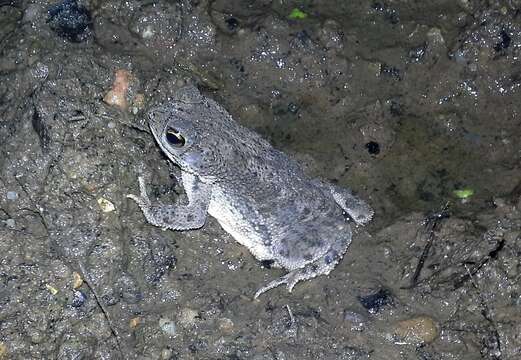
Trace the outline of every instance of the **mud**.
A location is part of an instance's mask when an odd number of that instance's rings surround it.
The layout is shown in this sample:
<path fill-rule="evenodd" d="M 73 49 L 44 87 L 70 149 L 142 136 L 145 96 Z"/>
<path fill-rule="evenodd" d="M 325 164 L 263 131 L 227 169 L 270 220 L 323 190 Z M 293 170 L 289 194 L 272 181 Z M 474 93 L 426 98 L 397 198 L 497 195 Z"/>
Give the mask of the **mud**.
<path fill-rule="evenodd" d="M 520 64 L 521 21 L 519 1 L 302 1 L 298 2 L 246 1 L 0 1 L 0 359 L 517 359 L 521 357 L 520 278 L 521 231 Z M 278 148 L 303 160 L 311 173 L 352 188 L 375 207 L 376 219 L 367 227 L 358 229 L 346 257 L 330 275 L 299 284 L 291 294 L 281 287 L 252 301 L 256 289 L 282 272 L 264 267 L 210 219 L 202 230 L 186 232 L 163 231 L 147 224 L 138 208 L 125 194 L 137 192 L 137 176 L 142 173 L 150 179 L 150 194 L 166 202 L 182 195 L 169 164 L 149 135 L 143 116 L 150 105 L 166 101 L 176 88 L 189 81 L 225 106 L 239 122 L 259 132 Z M 118 70 L 129 76 L 122 103 L 106 101 Z M 304 15 L 296 19 L 289 15 L 297 7 Z"/>

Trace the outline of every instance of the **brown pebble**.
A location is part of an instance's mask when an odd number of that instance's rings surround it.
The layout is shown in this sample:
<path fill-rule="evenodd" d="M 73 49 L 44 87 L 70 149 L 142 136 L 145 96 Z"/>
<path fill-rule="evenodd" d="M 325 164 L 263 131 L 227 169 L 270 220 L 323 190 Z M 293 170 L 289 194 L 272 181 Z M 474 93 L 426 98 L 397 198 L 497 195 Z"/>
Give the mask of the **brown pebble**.
<path fill-rule="evenodd" d="M 123 69 L 118 69 L 115 73 L 115 78 L 112 87 L 103 98 L 104 102 L 110 105 L 118 107 L 122 110 L 126 110 L 128 107 L 127 96 L 131 75 L 130 71 Z"/>
<path fill-rule="evenodd" d="M 231 333 L 234 327 L 234 324 L 232 320 L 228 318 L 222 318 L 218 320 L 218 324 L 220 331 L 226 334 L 227 334 Z"/>
<path fill-rule="evenodd" d="M 2 342 L 0 342 L 0 360 L 7 359 L 8 359 L 8 350 L 6 344 Z"/>
<path fill-rule="evenodd" d="M 424 316 L 419 316 L 409 319 L 397 322 L 395 326 L 394 333 L 400 340 L 410 344 L 415 344 L 430 343 L 435 340 L 439 332 L 437 322 L 430 317 L 422 315 Z"/>
<path fill-rule="evenodd" d="M 141 322 L 141 318 L 139 317 L 134 317 L 129 321 L 129 325 L 131 329 L 136 329 L 134 328 L 138 327 Z"/>
<path fill-rule="evenodd" d="M 73 272 L 73 288 L 76 289 L 80 288 L 82 286 L 83 282 L 83 280 L 81 276 L 78 272 Z"/>

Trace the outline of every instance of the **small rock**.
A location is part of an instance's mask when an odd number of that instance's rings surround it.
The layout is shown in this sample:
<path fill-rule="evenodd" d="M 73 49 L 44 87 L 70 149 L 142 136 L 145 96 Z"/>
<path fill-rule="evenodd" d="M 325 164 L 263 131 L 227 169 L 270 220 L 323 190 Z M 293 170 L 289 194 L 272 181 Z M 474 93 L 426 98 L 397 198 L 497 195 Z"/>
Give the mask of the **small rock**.
<path fill-rule="evenodd" d="M 160 359 L 163 360 L 168 360 L 173 358 L 173 351 L 170 349 L 166 348 L 161 351 Z"/>
<path fill-rule="evenodd" d="M 417 344 L 430 343 L 434 341 L 438 335 L 439 332 L 437 322 L 430 317 L 426 316 L 420 316 L 409 319 L 400 321 L 395 325 L 394 333 L 400 340 L 409 344 Z"/>
<path fill-rule="evenodd" d="M 104 97 L 103 101 L 109 105 L 117 107 L 121 110 L 126 111 L 128 108 L 128 103 L 127 99 L 129 87 L 133 77 L 129 71 L 125 69 L 118 69 L 115 73 L 114 81 L 111 88 Z"/>
<path fill-rule="evenodd" d="M 82 42 L 88 39 L 91 34 L 92 20 L 90 13 L 85 7 L 78 5 L 77 0 L 65 0 L 51 6 L 48 11 L 48 17 L 47 21 L 52 30 L 61 37 L 65 38 L 72 42 Z"/>
<path fill-rule="evenodd" d="M 132 114 L 136 115 L 139 111 L 143 109 L 145 105 L 145 97 L 143 94 L 139 93 L 137 94 L 136 94 L 132 100 L 131 109 Z"/>
<path fill-rule="evenodd" d="M 379 77 L 381 75 L 382 65 L 383 64 L 379 63 L 373 62 L 375 63 L 369 63 L 367 64 L 368 70 L 370 73 L 374 74 L 375 77 Z"/>
<path fill-rule="evenodd" d="M 365 327 L 366 319 L 363 315 L 357 312 L 348 310 L 344 310 L 344 321 L 349 324 L 352 331 L 363 331 Z"/>
<path fill-rule="evenodd" d="M 42 5 L 33 3 L 31 3 L 26 6 L 23 17 L 23 22 L 30 23 L 37 21 L 41 16 L 41 14 L 43 10 Z"/>
<path fill-rule="evenodd" d="M 186 328 L 194 325 L 197 317 L 199 316 L 199 313 L 195 310 L 188 308 L 183 308 L 179 313 L 178 317 L 177 317 L 180 324 L 181 325 Z"/>
<path fill-rule="evenodd" d="M 218 325 L 221 332 L 228 334 L 233 330 L 234 326 L 234 324 L 232 320 L 228 318 L 222 318 L 218 320 Z"/>
<path fill-rule="evenodd" d="M 106 213 L 111 212 L 115 210 L 115 205 L 110 201 L 102 197 L 97 199 L 98 204 L 102 212 Z"/>
<path fill-rule="evenodd" d="M 427 37 L 429 41 L 429 43 L 433 46 L 443 46 L 445 45 L 445 41 L 442 34 L 440 29 L 438 28 L 432 27 L 427 33 Z"/>
<path fill-rule="evenodd" d="M 371 314 L 375 314 L 379 312 L 383 307 L 388 305 L 392 305 L 393 303 L 392 295 L 390 291 L 386 289 L 381 289 L 374 293 L 364 296 L 359 296 L 358 298 L 360 302 Z"/>
<path fill-rule="evenodd" d="M 299 105 L 298 105 L 294 103 L 290 102 L 288 105 L 288 111 L 294 114 L 296 114 L 297 113 L 299 109 Z"/>
<path fill-rule="evenodd" d="M 139 317 L 133 317 L 129 322 L 129 327 L 132 329 L 134 329 L 138 327 L 141 322 L 141 318 Z"/>
<path fill-rule="evenodd" d="M 78 272 L 73 272 L 73 289 L 75 289 L 75 290 L 79 288 L 83 285 L 83 280 L 81 276 Z"/>
<path fill-rule="evenodd" d="M 57 295 L 59 291 L 58 289 L 53 286 L 49 284 L 45 284 L 46 289 L 53 295 Z"/>
<path fill-rule="evenodd" d="M 10 219 L 5 220 L 5 223 L 8 228 L 13 229 L 17 226 L 16 225 L 15 220 L 10 218 Z"/>
<path fill-rule="evenodd" d="M 7 359 L 8 359 L 8 349 L 4 342 L 0 342 L 0 360 Z"/>
<path fill-rule="evenodd" d="M 45 333 L 35 328 L 31 327 L 30 329 L 27 329 L 27 334 L 32 344 L 41 344 L 44 340 L 45 342 L 46 338 Z M 1 355 L 0 359 L 2 359 Z"/>
<path fill-rule="evenodd" d="M 75 290 L 71 305 L 74 307 L 80 307 L 84 304 L 87 299 L 87 297 L 82 291 L 76 290 Z"/>
<path fill-rule="evenodd" d="M 344 46 L 343 41 L 344 35 L 341 26 L 335 21 L 330 19 L 326 20 L 323 26 L 318 33 L 319 39 L 323 45 L 328 49 L 332 49 L 341 50 Z"/>
<path fill-rule="evenodd" d="M 7 199 L 13 201 L 17 200 L 18 198 L 18 193 L 14 191 L 8 191 L 6 195 Z"/>
<path fill-rule="evenodd" d="M 177 327 L 173 321 L 171 319 L 167 318 L 161 318 L 159 321 L 159 326 L 162 331 L 168 335 L 173 337 L 177 335 Z"/>

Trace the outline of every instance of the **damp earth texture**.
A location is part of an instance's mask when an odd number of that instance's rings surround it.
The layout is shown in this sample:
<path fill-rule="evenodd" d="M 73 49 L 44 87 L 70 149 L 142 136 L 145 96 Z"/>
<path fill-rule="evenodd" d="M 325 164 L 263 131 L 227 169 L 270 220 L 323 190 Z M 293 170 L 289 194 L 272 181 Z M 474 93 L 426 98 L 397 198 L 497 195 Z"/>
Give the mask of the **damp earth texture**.
<path fill-rule="evenodd" d="M 512 360 L 521 358 L 521 90 L 521 2 L 516 0 L 352 1 L 233 1 L 0 0 L 0 359 L 332 359 Z M 348 188 L 374 210 L 373 220 L 362 228 L 346 212 L 350 245 L 332 271 L 296 284 L 291 293 L 282 285 L 253 298 L 259 288 L 288 274 L 279 258 L 256 256 L 249 243 L 240 245 L 217 217 L 206 217 L 203 226 L 187 231 L 164 230 L 151 224 L 128 194 L 140 194 L 138 178 L 145 178 L 146 194 L 152 202 L 166 204 L 189 203 L 192 192 L 183 185 L 181 168 L 159 147 L 147 120 L 151 110 L 171 103 L 185 86 L 191 86 L 233 118 L 238 125 L 287 156 L 286 171 L 296 164 L 303 177 L 286 179 L 284 186 L 297 186 L 301 179 L 319 179 L 337 189 Z M 320 224 L 305 233 L 329 234 L 327 245 L 339 234 L 333 228 L 339 222 L 321 218 Z M 318 201 L 303 189 L 301 199 L 284 207 L 315 206 L 310 212 L 321 214 Z M 214 121 L 205 127 L 218 147 L 220 129 Z M 169 134 L 171 142 L 184 145 L 187 140 L 174 131 Z M 231 157 L 245 155 L 234 146 L 226 150 Z"/>

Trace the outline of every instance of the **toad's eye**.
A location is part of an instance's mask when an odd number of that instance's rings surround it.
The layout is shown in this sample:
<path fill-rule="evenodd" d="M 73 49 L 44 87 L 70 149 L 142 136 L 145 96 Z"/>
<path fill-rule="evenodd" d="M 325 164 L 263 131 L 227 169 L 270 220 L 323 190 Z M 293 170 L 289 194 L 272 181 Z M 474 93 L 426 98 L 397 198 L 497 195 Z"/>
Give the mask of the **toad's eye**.
<path fill-rule="evenodd" d="M 165 135 L 167 142 L 171 145 L 175 147 L 180 148 L 184 146 L 186 142 L 185 138 L 181 135 L 177 129 L 173 128 L 169 128 L 166 132 L 166 135 Z"/>

